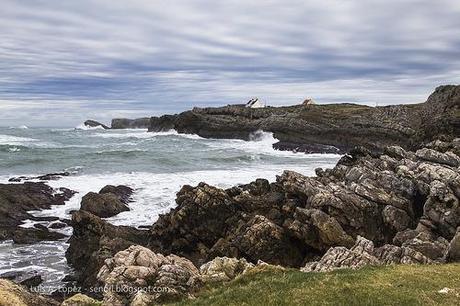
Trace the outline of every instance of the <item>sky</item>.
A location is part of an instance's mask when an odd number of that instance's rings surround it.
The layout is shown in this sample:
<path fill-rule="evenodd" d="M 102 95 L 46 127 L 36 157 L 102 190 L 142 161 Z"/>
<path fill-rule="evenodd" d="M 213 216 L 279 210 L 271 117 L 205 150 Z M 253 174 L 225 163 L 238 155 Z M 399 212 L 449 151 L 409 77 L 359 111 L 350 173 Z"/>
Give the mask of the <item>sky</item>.
<path fill-rule="evenodd" d="M 460 83 L 460 0 L 357 1 L 345 0 L 222 1 L 200 0 L 176 0 L 166 1 L 144 0 L 88 0 L 68 1 L 2 0 L 0 12 L 0 126 L 75 126 L 89 118 L 109 123 L 113 117 L 140 117 L 180 112 L 196 106 L 216 106 L 244 102 L 256 96 L 272 106 L 298 104 L 309 96 L 319 103 L 351 102 L 372 105 L 382 105 L 423 102 L 438 85 Z"/>

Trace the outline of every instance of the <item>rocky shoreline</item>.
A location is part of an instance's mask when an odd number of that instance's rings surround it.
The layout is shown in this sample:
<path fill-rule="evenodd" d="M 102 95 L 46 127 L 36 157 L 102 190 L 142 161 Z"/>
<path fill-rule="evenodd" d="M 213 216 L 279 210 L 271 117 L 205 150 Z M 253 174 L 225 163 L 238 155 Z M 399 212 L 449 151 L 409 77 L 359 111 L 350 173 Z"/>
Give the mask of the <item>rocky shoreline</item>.
<path fill-rule="evenodd" d="M 114 225 L 104 219 L 129 209 L 133 189 L 127 186 L 106 186 L 97 193 L 91 192 L 84 196 L 79 210 L 72 212 L 72 220 L 58 220 L 47 217 L 50 226 L 20 227 L 24 219 L 41 220 L 28 212 L 65 204 L 75 193 L 65 188 L 54 189 L 36 180 L 58 179 L 67 173 L 57 173 L 30 178 L 25 177 L 11 178 L 11 184 L 0 184 L 0 239 L 29 244 L 39 241 L 66 239 L 64 235 L 55 230 L 60 222 L 73 228 L 65 258 L 74 272 L 66 277 L 66 287 L 80 288 L 70 294 L 55 294 L 50 298 L 31 293 L 27 288 L 35 287 L 40 280 L 29 278 L 21 287 L 7 280 L 0 280 L 0 292 L 7 290 L 13 292 L 14 297 L 28 305 L 75 305 L 82 300 L 87 304 L 124 305 L 147 305 L 191 297 L 207 284 L 228 281 L 246 273 L 266 269 L 295 269 L 308 273 L 393 264 L 440 264 L 460 261 L 460 122 L 457 116 L 460 102 L 460 86 L 438 87 L 424 104 L 375 108 L 352 105 L 311 105 L 282 108 L 249 109 L 231 106 L 222 108 L 195 109 L 181 114 L 150 119 L 150 131 L 175 129 L 181 133 L 194 133 L 201 136 L 249 139 L 258 130 L 271 131 L 280 141 L 277 148 L 308 152 L 347 152 L 333 169 L 316 169 L 316 176 L 310 177 L 291 171 L 284 171 L 272 182 L 262 178 L 248 184 L 224 189 L 201 183 L 196 186 L 183 185 L 176 198 L 177 206 L 154 222 L 138 228 Z M 96 291 L 95 287 L 109 289 Z"/>
<path fill-rule="evenodd" d="M 250 270 L 266 267 L 295 268 L 305 272 L 323 272 L 337 269 L 394 264 L 435 264 L 460 261 L 460 138 L 450 142 L 434 141 L 415 151 L 407 151 L 398 146 L 387 147 L 381 155 L 362 148 L 356 148 L 343 157 L 333 169 L 316 169 L 317 177 L 309 177 L 290 171 L 283 172 L 274 183 L 259 179 L 247 185 L 237 186 L 225 190 L 201 183 L 197 186 L 184 186 L 177 194 L 177 206 L 150 226 L 143 229 L 114 225 L 83 209 L 72 213 L 73 234 L 65 257 L 75 270 L 71 284 L 81 287 L 82 292 L 111 305 L 147 305 L 153 302 L 162 302 L 190 296 L 209 282 L 227 281 Z M 154 293 L 122 293 L 111 290 L 95 294 L 90 288 L 113 287 L 123 286 L 131 288 L 155 287 L 170 288 L 170 292 Z M 114 191 L 115 186 L 104 188 Z"/>
<path fill-rule="evenodd" d="M 438 87 L 424 103 L 375 107 L 370 107 L 356 104 L 300 105 L 285 107 L 269 107 L 254 109 L 236 105 L 212 108 L 198 108 L 175 115 L 167 115 L 151 118 L 149 131 L 158 132 L 173 129 L 180 133 L 196 134 L 206 138 L 233 138 L 247 140 L 251 139 L 252 134 L 260 130 L 272 133 L 279 142 L 274 145 L 274 149 L 313 153 L 325 153 L 346 152 L 356 146 L 363 146 L 372 151 L 381 152 L 386 146 L 398 145 L 406 149 L 416 149 L 420 144 L 436 138 L 454 139 L 460 132 L 460 115 L 458 110 L 460 103 L 460 86 L 448 85 Z"/>
<path fill-rule="evenodd" d="M 320 272 L 343 268 L 358 268 L 368 265 L 403 264 L 428 264 L 460 261 L 460 138 L 447 142 L 436 140 L 415 151 L 407 151 L 398 146 L 387 147 L 382 154 L 376 154 L 362 147 L 355 148 L 342 158 L 333 169 L 316 169 L 317 177 L 309 177 L 290 171 L 283 172 L 274 183 L 261 178 L 249 184 L 223 190 L 201 182 L 198 186 L 184 186 L 177 194 L 177 206 L 150 226 L 141 229 L 125 226 L 115 226 L 93 214 L 97 212 L 84 206 L 88 199 L 83 200 L 81 209 L 72 213 L 71 224 L 73 231 L 66 254 L 67 261 L 75 270 L 68 285 L 81 287 L 83 292 L 108 304 L 123 305 L 140 305 L 190 296 L 207 282 L 229 280 L 246 271 L 268 265 L 300 269 L 305 272 Z M 70 191 L 53 192 L 43 183 L 26 182 L 21 184 L 0 185 L 3 211 L 8 211 L 16 203 L 26 204 L 31 199 L 44 199 L 43 209 L 52 204 L 59 204 L 72 195 Z M 132 190 L 123 186 L 106 186 L 101 192 L 88 194 L 94 199 L 92 206 L 110 210 L 113 203 L 128 203 Z M 92 288 L 118 285 L 139 288 L 146 286 L 172 288 L 170 293 L 154 294 L 127 294 L 111 291 L 100 293 L 90 292 Z M 3 213 L 2 222 L 15 229 L 23 218 L 30 218 L 25 209 L 41 208 L 24 206 L 24 211 L 19 210 L 14 216 Z M 20 199 L 10 198 L 18 193 L 22 194 Z"/>

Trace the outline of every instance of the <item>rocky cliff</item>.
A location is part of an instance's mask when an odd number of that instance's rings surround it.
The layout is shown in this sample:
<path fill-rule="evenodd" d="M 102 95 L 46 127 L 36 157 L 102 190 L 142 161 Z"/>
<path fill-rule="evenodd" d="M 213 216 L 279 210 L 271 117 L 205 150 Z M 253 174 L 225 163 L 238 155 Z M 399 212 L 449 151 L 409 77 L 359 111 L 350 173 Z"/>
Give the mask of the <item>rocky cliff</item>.
<path fill-rule="evenodd" d="M 426 102 L 418 104 L 377 107 L 370 107 L 352 104 L 302 105 L 286 107 L 271 107 L 256 109 L 246 108 L 242 106 L 228 106 L 216 108 L 196 108 L 173 116 L 151 117 L 149 131 L 162 131 L 168 128 L 174 128 L 180 133 L 192 133 L 207 138 L 234 138 L 248 140 L 254 132 L 261 130 L 272 132 L 279 141 L 274 147 L 281 150 L 292 150 L 308 152 L 336 152 L 335 147 L 343 153 L 358 145 L 363 146 L 371 150 L 380 152 L 387 146 L 395 144 L 407 149 L 415 149 L 420 143 L 439 138 L 452 139 L 460 135 L 460 86 L 449 85 L 438 87 L 429 97 Z"/>
<path fill-rule="evenodd" d="M 97 273 L 105 260 L 131 245 L 138 244 L 165 255 L 174 254 L 187 258 L 197 266 L 215 258 L 224 256 L 245 259 L 253 263 L 261 261 L 284 266 L 301 267 L 310 271 L 320 271 L 343 267 L 357 267 L 368 264 L 413 263 L 427 263 L 453 261 L 460 261 L 460 172 L 460 138 L 450 142 L 435 141 L 416 151 L 407 151 L 398 146 L 386 147 L 383 154 L 375 154 L 363 148 L 356 148 L 342 158 L 333 169 L 317 169 L 317 177 L 309 177 L 290 171 L 283 172 L 274 183 L 259 179 L 247 185 L 237 186 L 225 190 L 202 183 L 197 186 L 184 186 L 177 194 L 177 207 L 162 216 L 146 231 L 112 225 L 88 212 L 80 211 L 73 214 L 72 224 L 74 229 L 67 255 L 68 262 L 75 268 L 80 282 L 86 286 L 94 284 Z"/>
<path fill-rule="evenodd" d="M 149 128 L 150 124 L 150 118 L 139 118 L 135 119 L 119 118 L 114 118 L 116 119 L 112 119 L 111 128 L 114 129 L 127 129 L 140 128 L 145 129 Z"/>

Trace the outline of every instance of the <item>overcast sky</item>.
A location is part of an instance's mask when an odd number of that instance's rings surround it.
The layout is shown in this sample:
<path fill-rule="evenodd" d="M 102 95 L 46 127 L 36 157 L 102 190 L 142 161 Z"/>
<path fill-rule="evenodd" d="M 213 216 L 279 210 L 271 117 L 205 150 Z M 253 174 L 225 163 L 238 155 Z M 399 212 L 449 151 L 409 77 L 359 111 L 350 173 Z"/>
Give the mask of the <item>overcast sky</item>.
<path fill-rule="evenodd" d="M 260 97 L 270 105 L 283 105 L 299 103 L 306 97 L 312 97 L 320 103 L 352 102 L 376 105 L 423 102 L 438 84 L 460 84 L 460 0 L 378 1 L 325 0 L 237 1 L 185 0 L 181 1 L 117 0 L 40 1 L 2 0 L 0 11 L 0 125 L 76 126 L 88 117 L 108 122 L 113 117 L 138 117 L 178 112 L 196 106 L 214 106 L 243 102 L 254 96 Z"/>

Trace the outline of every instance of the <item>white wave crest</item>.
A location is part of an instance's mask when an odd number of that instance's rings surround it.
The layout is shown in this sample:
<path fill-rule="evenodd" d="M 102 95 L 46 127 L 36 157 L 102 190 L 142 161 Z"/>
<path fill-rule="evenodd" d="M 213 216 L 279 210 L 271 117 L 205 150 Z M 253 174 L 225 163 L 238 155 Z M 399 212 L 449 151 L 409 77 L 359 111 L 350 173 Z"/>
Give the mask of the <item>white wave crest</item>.
<path fill-rule="evenodd" d="M 76 130 L 84 130 L 82 131 L 89 130 L 103 130 L 105 129 L 101 126 L 92 127 L 84 125 L 85 124 L 81 124 L 74 128 Z"/>
<path fill-rule="evenodd" d="M 31 142 L 35 142 L 39 140 L 36 139 L 24 137 L 21 137 L 9 135 L 4 135 L 0 134 L 0 145 L 23 145 Z"/>

